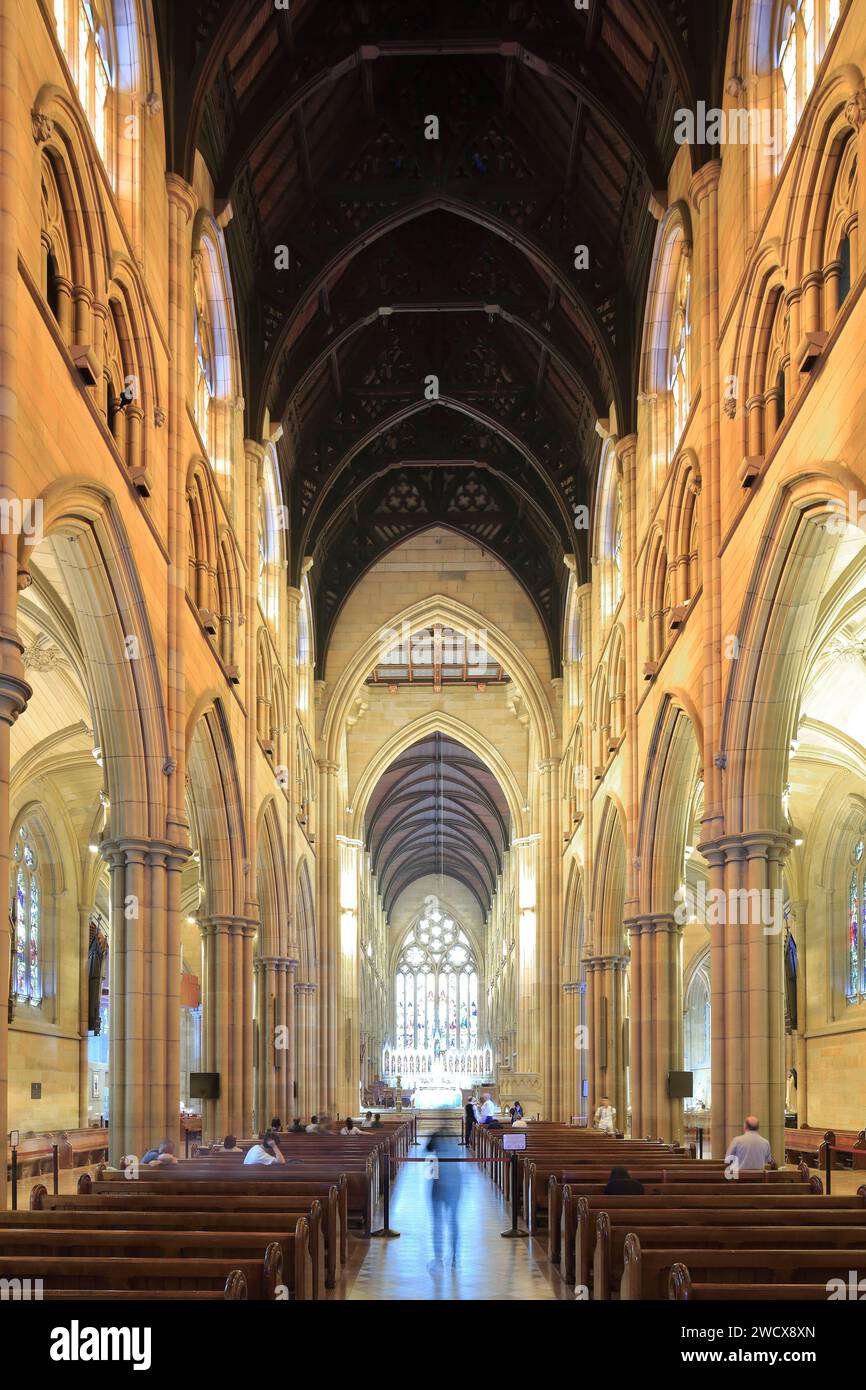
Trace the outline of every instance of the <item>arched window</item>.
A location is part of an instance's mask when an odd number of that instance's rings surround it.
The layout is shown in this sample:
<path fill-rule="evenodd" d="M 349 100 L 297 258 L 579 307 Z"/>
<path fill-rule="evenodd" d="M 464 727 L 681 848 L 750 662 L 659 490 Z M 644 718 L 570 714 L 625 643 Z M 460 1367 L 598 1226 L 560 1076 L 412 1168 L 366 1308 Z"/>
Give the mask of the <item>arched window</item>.
<path fill-rule="evenodd" d="M 684 1004 L 684 1068 L 693 1073 L 693 1096 L 690 1108 L 703 1108 L 709 1106 L 711 1090 L 711 1017 L 710 954 L 708 948 L 695 963 L 685 991 Z"/>
<path fill-rule="evenodd" d="M 778 33 L 777 56 L 783 124 L 783 154 L 790 146 L 799 120 L 814 84 L 817 69 L 839 17 L 840 0 L 789 0 L 781 8 Z"/>
<path fill-rule="evenodd" d="M 42 908 L 37 855 L 27 825 L 21 825 L 15 838 L 12 855 L 12 889 L 15 930 L 15 948 L 13 966 L 13 989 L 18 1002 L 38 1007 L 42 1001 L 41 960 L 41 912 Z"/>
<path fill-rule="evenodd" d="M 235 407 L 239 399 L 238 385 L 239 377 L 237 335 L 227 259 L 222 231 L 210 214 L 200 213 L 193 241 L 193 315 L 194 378 L 193 414 L 204 451 L 217 477 L 230 512 L 234 503 L 231 494 Z"/>
<path fill-rule="evenodd" d="M 866 856 L 864 852 L 866 843 L 860 836 L 852 848 L 850 874 L 847 887 L 847 926 L 846 995 L 849 1003 L 854 1004 L 866 999 Z"/>
<path fill-rule="evenodd" d="M 596 529 L 596 553 L 594 558 L 601 570 L 600 598 L 602 623 L 606 625 L 618 607 L 623 595 L 623 502 L 621 481 L 613 442 L 608 440 L 602 455 Z"/>
<path fill-rule="evenodd" d="M 279 625 L 281 585 L 285 548 L 285 510 L 282 504 L 275 451 L 270 445 L 265 452 L 262 482 L 259 491 L 258 534 L 258 597 L 263 614 L 275 633 Z"/>
<path fill-rule="evenodd" d="M 672 445 L 675 450 L 683 433 L 691 402 L 691 396 L 688 365 L 688 352 L 690 331 L 691 283 L 690 260 L 682 255 L 677 281 L 670 327 L 668 364 L 668 389 L 671 395 L 672 415 Z"/>
<path fill-rule="evenodd" d="M 313 637 L 312 609 L 309 582 L 305 575 L 301 582 L 297 619 L 296 663 L 298 673 L 297 690 L 298 710 L 303 714 L 311 709 L 311 692 L 312 672 L 315 659 Z"/>
<path fill-rule="evenodd" d="M 422 917 L 406 936 L 396 969 L 395 986 L 395 1047 L 431 1051 L 437 1056 L 448 1051 L 463 1051 L 478 1046 L 478 1004 L 479 974 L 472 947 L 467 937 L 454 920 L 436 909 L 427 917 Z"/>
<path fill-rule="evenodd" d="M 107 169 L 111 169 L 110 133 L 111 129 L 110 106 L 113 85 L 112 72 L 112 35 L 113 23 L 110 9 L 92 0 L 54 0 L 53 7 L 58 40 L 65 56 L 100 155 Z"/>

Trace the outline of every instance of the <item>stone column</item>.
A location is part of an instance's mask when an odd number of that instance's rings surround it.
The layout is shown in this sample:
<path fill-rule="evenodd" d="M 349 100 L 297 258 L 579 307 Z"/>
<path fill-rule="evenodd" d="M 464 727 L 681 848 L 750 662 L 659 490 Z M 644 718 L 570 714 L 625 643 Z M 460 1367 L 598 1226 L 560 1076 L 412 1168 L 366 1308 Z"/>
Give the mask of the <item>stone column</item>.
<path fill-rule="evenodd" d="M 632 1015 L 630 1073 L 632 1109 L 632 1132 L 634 1137 L 660 1137 L 671 1141 L 681 1139 L 683 1131 L 683 1102 L 668 1098 L 668 1072 L 682 1069 L 683 1047 L 682 991 L 682 928 L 670 913 L 635 917 L 628 924 L 631 965 Z"/>
<path fill-rule="evenodd" d="M 324 1105 L 332 1115 L 337 1104 L 338 986 L 340 966 L 339 931 L 339 848 L 337 843 L 339 764 L 326 760 L 319 760 L 319 796 L 320 800 L 317 848 L 317 920 L 319 936 L 320 999 L 318 1013 L 319 1043 L 319 1075 L 316 1089 L 319 1105 Z"/>
<path fill-rule="evenodd" d="M 790 849 L 790 836 L 776 832 L 754 832 L 728 836 L 698 847 L 711 867 L 707 917 L 711 938 L 712 1154 L 721 1155 L 730 1139 L 741 1131 L 745 1115 L 755 1113 L 778 1161 L 783 1158 L 785 1066 L 783 947 L 784 933 L 782 880 L 785 860 Z"/>
<path fill-rule="evenodd" d="M 252 1117 L 252 946 L 256 927 L 245 918 L 215 916 L 199 920 L 203 938 L 203 1036 L 204 1070 L 220 1073 L 220 1094 L 217 1100 L 203 1102 L 203 1137 L 211 1141 L 229 1132 L 242 1137 L 250 1132 Z"/>
<path fill-rule="evenodd" d="M 561 829 L 559 787 L 559 759 L 553 758 L 538 764 L 541 836 L 538 857 L 537 927 L 539 938 L 539 953 L 537 965 L 540 1005 L 539 1034 L 543 1089 L 543 1115 L 550 1119 L 561 1119 L 561 1054 L 554 1041 L 560 1037 L 560 1007 L 561 995 L 559 975 L 562 900 L 561 885 Z"/>
<path fill-rule="evenodd" d="M 311 1114 L 317 1111 L 319 1104 L 318 1097 L 314 1087 L 314 1075 L 316 1068 L 315 1049 L 315 1004 L 316 984 L 309 982 L 300 982 L 294 985 L 296 1013 L 296 1025 L 298 1044 L 298 1084 L 297 1113 L 308 1120 Z"/>
<path fill-rule="evenodd" d="M 188 464 L 185 369 L 190 356 L 189 305 L 191 282 L 191 223 L 196 207 L 195 190 L 176 174 L 166 175 L 168 202 L 168 333 L 169 355 L 167 406 L 168 431 L 167 506 L 169 563 L 167 597 L 167 713 L 174 770 L 169 786 L 168 838 L 184 847 L 189 842 L 185 810 L 186 720 L 185 672 L 183 646 L 188 564 L 188 533 L 186 495 L 186 477 Z"/>
<path fill-rule="evenodd" d="M 294 1115 L 295 1036 L 294 1031 L 294 972 L 297 964 L 296 960 L 283 957 L 256 957 L 254 964 L 256 975 L 256 1015 L 258 1027 L 258 1065 L 255 1108 L 257 1129 L 263 1129 L 274 1115 L 279 1116 L 284 1123 L 290 1123 Z"/>
<path fill-rule="evenodd" d="M 590 1094 L 588 1100 L 590 1121 L 602 1095 L 607 1095 L 615 1108 L 617 1127 L 625 1132 L 627 1127 L 627 1114 L 623 1039 L 625 971 L 629 962 L 625 956 L 597 956 L 586 959 L 587 985 L 587 1022 L 589 1030 L 590 1048 L 589 1060 Z"/>
<path fill-rule="evenodd" d="M 718 191 L 721 162 L 715 159 L 702 166 L 692 179 L 689 192 L 698 216 L 700 259 L 697 302 L 700 306 L 701 470 L 701 551 L 703 634 L 703 774 L 705 791 L 703 833 L 708 841 L 722 832 L 724 824 L 721 773 L 714 757 L 720 748 L 723 688 L 722 656 L 721 533 L 720 427 L 721 419 L 720 374 L 718 347 L 720 333 Z"/>
<path fill-rule="evenodd" d="M 0 498 L 18 499 L 21 487 L 17 432 L 18 326 L 17 322 L 20 174 L 18 162 L 18 124 L 20 117 L 18 86 L 19 42 L 19 6 L 16 0 L 0 0 L 0 384 Z M 10 808 L 9 801 L 11 726 L 26 707 L 31 691 L 25 680 L 21 645 L 16 626 L 17 611 L 18 537 L 11 532 L 0 536 L 0 875 L 5 886 L 9 883 Z M 8 997 L 10 957 L 8 935 L 4 927 L 0 983 L 0 1134 L 8 1133 L 8 1030 L 6 1001 Z M 0 1209 L 6 1206 L 6 1162 L 0 1164 Z"/>

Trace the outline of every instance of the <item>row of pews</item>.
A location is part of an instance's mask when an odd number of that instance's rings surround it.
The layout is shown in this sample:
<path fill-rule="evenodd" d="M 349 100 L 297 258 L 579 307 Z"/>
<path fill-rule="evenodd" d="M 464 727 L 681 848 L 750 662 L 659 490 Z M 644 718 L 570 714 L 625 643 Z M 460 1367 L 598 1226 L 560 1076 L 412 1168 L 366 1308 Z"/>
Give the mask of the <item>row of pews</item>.
<path fill-rule="evenodd" d="M 548 1259 L 579 1297 L 597 1300 L 826 1300 L 866 1274 L 866 1185 L 850 1196 L 829 1196 L 803 1161 L 796 1168 L 727 1175 L 723 1160 L 696 1160 L 692 1150 L 657 1140 L 628 1140 L 544 1122 L 528 1126 L 525 1150 L 517 1154 L 515 1192 L 509 1190 L 512 1156 L 503 1143 L 510 1130 L 474 1130 L 476 1155 L 491 1161 L 482 1165 L 518 1209 L 529 1233 L 545 1239 Z M 612 1166 L 625 1167 L 645 1187 L 642 1195 L 604 1195 Z"/>
<path fill-rule="evenodd" d="M 866 1168 L 866 1131 L 835 1130 L 805 1127 L 798 1129 L 785 1130 L 785 1152 L 787 1162 L 805 1161 L 809 1166 L 824 1169 L 828 1166 L 828 1158 L 830 1168 Z"/>
<path fill-rule="evenodd" d="M 125 1172 L 100 1167 L 95 1175 L 81 1174 L 76 1193 L 51 1195 L 43 1183 L 32 1188 L 30 1211 L 0 1213 L 0 1280 L 41 1281 L 41 1297 L 47 1300 L 318 1300 L 335 1287 L 347 1262 L 350 1232 L 368 1236 L 386 1172 L 385 1155 L 405 1156 L 414 1134 L 411 1122 L 396 1120 L 354 1137 L 329 1134 L 279 1136 L 286 1164 L 243 1166 L 244 1144 L 238 1152 L 206 1155 L 164 1166 L 145 1166 Z"/>

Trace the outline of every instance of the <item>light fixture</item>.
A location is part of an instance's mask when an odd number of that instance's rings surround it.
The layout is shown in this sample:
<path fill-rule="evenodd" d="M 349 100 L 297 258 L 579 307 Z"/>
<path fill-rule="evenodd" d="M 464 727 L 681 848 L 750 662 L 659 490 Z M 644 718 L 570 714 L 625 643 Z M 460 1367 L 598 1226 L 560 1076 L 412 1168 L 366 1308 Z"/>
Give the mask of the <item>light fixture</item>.
<path fill-rule="evenodd" d="M 93 854 L 97 854 L 99 851 L 99 845 L 95 843 L 90 843 L 88 847 L 90 852 Z"/>

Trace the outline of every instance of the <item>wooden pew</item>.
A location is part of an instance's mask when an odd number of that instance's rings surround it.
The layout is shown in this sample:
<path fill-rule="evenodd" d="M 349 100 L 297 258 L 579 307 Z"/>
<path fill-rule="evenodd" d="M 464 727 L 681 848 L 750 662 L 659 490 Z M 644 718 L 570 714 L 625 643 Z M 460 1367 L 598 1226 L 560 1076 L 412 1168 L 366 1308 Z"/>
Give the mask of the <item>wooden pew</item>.
<path fill-rule="evenodd" d="M 317 1300 L 328 1285 L 326 1275 L 326 1256 L 320 1204 L 317 1200 L 306 1205 L 303 1210 L 285 1213 L 239 1213 L 235 1211 L 207 1212 L 196 1210 L 154 1211 L 150 1204 L 111 1210 L 96 1207 L 82 1208 L 83 1198 L 73 1198 L 76 1206 L 59 1210 L 34 1210 L 14 1213 L 0 1212 L 0 1249 L 4 1248 L 5 1235 L 13 1231 L 65 1233 L 73 1246 L 76 1231 L 99 1231 L 146 1234 L 165 1232 L 178 1234 L 208 1233 L 210 1244 L 216 1244 L 219 1237 L 225 1234 L 224 1250 L 233 1249 L 236 1235 L 256 1236 L 266 1243 L 277 1240 L 282 1246 L 289 1287 L 295 1297 Z M 303 1221 L 306 1225 L 308 1247 L 306 1260 L 292 1249 L 298 1230 L 303 1234 Z M 298 1295 L 293 1292 L 300 1277 L 302 1281 Z"/>
<path fill-rule="evenodd" d="M 240 1191 L 258 1196 L 273 1192 L 282 1184 L 289 1184 L 288 1194 L 305 1189 L 298 1184 L 342 1184 L 344 1179 L 346 1222 L 360 1228 L 363 1235 L 369 1236 L 374 1213 L 375 1199 L 371 1168 L 366 1162 L 364 1166 L 338 1165 L 291 1167 L 283 1166 L 247 1168 L 243 1166 L 221 1169 L 218 1176 L 210 1168 L 199 1174 L 172 1164 L 159 1168 L 143 1168 L 135 1181 L 139 1191 L 167 1190 L 166 1184 L 180 1184 L 176 1190 L 181 1193 L 194 1187 L 201 1194 L 224 1196 Z M 77 1189 L 81 1193 L 110 1191 L 118 1182 L 130 1182 L 123 1173 L 104 1170 L 91 1179 L 90 1175 L 82 1175 Z"/>
<path fill-rule="evenodd" d="M 671 1268 L 677 1263 L 685 1264 L 697 1284 L 727 1284 L 733 1286 L 755 1284 L 825 1284 L 832 1278 L 847 1279 L 851 1270 L 860 1279 L 866 1271 L 866 1249 L 769 1249 L 705 1250 L 654 1248 L 642 1251 L 639 1239 L 630 1232 L 624 1242 L 624 1267 L 620 1288 L 620 1301 L 667 1299 Z"/>
<path fill-rule="evenodd" d="M 228 1260 L 224 1258 L 112 1258 L 100 1254 L 83 1257 L 50 1257 L 43 1255 L 24 1255 L 0 1256 L 0 1279 L 42 1280 L 43 1298 L 103 1298 L 109 1291 L 112 1297 L 123 1295 L 132 1299 L 160 1297 L 175 1300 L 208 1293 L 223 1297 L 230 1277 L 237 1272 L 244 1276 L 248 1300 L 273 1301 L 276 1289 L 283 1284 L 282 1253 L 276 1242 L 266 1248 L 263 1259 Z"/>
<path fill-rule="evenodd" d="M 258 1261 L 263 1271 L 270 1266 L 264 1252 L 278 1250 L 282 1280 L 294 1300 L 305 1301 L 311 1297 L 312 1284 L 308 1221 L 300 1216 L 294 1230 L 272 1240 L 266 1235 L 258 1232 L 124 1229 L 118 1230 L 90 1229 L 0 1228 L 0 1262 L 22 1256 L 47 1259 L 76 1258 L 101 1258 L 110 1264 L 115 1260 L 198 1261 L 221 1262 L 223 1279 L 233 1267 L 244 1268 L 247 1261 Z M 265 1297 L 276 1298 L 278 1287 L 265 1285 Z"/>
<path fill-rule="evenodd" d="M 64 1202 L 110 1210 L 120 1210 L 145 1203 L 148 1209 L 291 1213 L 296 1211 L 299 1201 L 330 1201 L 331 1190 L 337 1188 L 337 1240 L 333 1265 L 345 1264 L 348 1257 L 348 1186 L 344 1176 L 332 1184 L 325 1180 L 295 1181 L 277 1187 L 273 1184 L 247 1185 L 241 1190 L 236 1183 L 195 1183 L 194 1189 L 183 1181 L 174 1186 L 167 1182 L 127 1184 L 123 1187 L 113 1184 L 79 1185 L 79 1194 L 54 1197 L 35 1189 L 31 1201 L 33 1208 L 61 1210 Z"/>
<path fill-rule="evenodd" d="M 743 1301 L 748 1302 L 763 1301 L 803 1302 L 808 1301 L 827 1301 L 828 1295 L 826 1284 L 693 1284 L 688 1268 L 684 1264 L 678 1263 L 672 1266 L 669 1279 L 668 1296 L 671 1301 Z"/>
<path fill-rule="evenodd" d="M 323 1277 L 325 1289 L 335 1288 L 338 1271 L 345 1258 L 341 1252 L 342 1222 L 339 1188 L 333 1184 L 319 1197 L 313 1194 L 282 1195 L 278 1197 L 233 1196 L 229 1197 L 202 1196 L 198 1194 L 139 1193 L 131 1183 L 118 1193 L 82 1195 L 60 1194 L 54 1197 L 40 1184 L 31 1192 L 31 1212 L 41 1213 L 47 1225 L 73 1215 L 84 1224 L 108 1220 L 118 1226 L 131 1219 L 137 1226 L 144 1215 L 199 1221 L 202 1229 L 265 1230 L 267 1225 L 301 1215 L 309 1215 L 311 1223 L 311 1249 L 315 1276 Z"/>
<path fill-rule="evenodd" d="M 866 1188 L 856 1195 L 821 1196 L 821 1190 L 792 1193 L 788 1190 L 757 1187 L 733 1192 L 730 1183 L 722 1193 L 708 1193 L 706 1188 L 688 1193 L 648 1193 L 642 1196 L 608 1196 L 600 1189 L 594 1194 L 582 1192 L 566 1183 L 562 1190 L 561 1274 L 566 1283 L 588 1286 L 595 1229 L 593 1215 L 601 1209 L 617 1214 L 622 1210 L 637 1211 L 635 1222 L 658 1214 L 658 1219 L 672 1223 L 680 1216 L 709 1212 L 730 1215 L 740 1212 L 752 1213 L 751 1220 L 759 1219 L 763 1211 L 799 1215 L 807 1221 L 813 1212 L 819 1214 L 822 1222 L 835 1222 L 837 1213 L 841 1224 L 846 1224 L 846 1216 L 858 1220 L 866 1210 Z"/>
<path fill-rule="evenodd" d="M 633 1225 L 612 1224 L 609 1213 L 603 1211 L 596 1214 L 596 1236 L 593 1257 L 592 1298 L 598 1301 L 609 1301 L 624 1275 L 624 1249 L 626 1241 L 634 1235 L 644 1253 L 653 1248 L 732 1252 L 738 1251 L 829 1249 L 862 1251 L 866 1245 L 866 1229 L 823 1225 L 771 1225 L 763 1213 L 760 1222 L 745 1227 L 732 1223 Z M 679 1219 L 672 1213 L 674 1224 Z M 820 1213 L 814 1213 L 819 1222 Z"/>
<path fill-rule="evenodd" d="M 811 1126 L 785 1131 L 785 1153 L 788 1161 L 804 1160 L 811 1167 L 825 1168 L 828 1146 L 832 1154 L 832 1167 L 850 1166 L 854 1168 L 866 1168 L 866 1131 L 831 1129 L 822 1130 Z"/>

